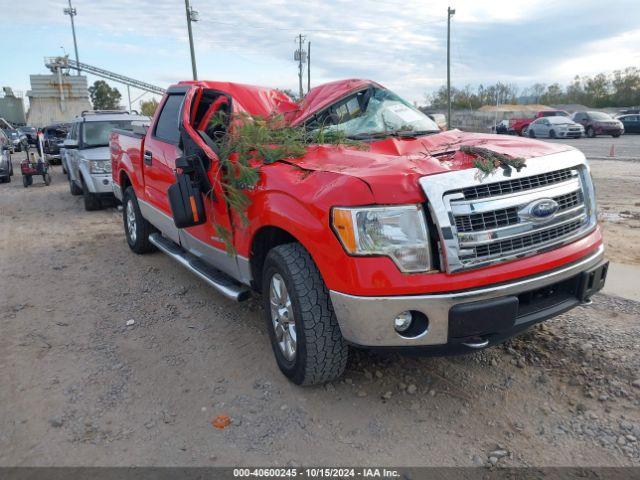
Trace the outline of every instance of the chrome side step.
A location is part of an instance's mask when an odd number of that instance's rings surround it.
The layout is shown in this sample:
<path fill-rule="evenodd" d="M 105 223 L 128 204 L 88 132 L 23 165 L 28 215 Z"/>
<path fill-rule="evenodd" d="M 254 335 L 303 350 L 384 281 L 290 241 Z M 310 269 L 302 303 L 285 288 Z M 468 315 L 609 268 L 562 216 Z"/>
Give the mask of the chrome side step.
<path fill-rule="evenodd" d="M 191 255 L 178 245 L 162 236 L 160 233 L 154 233 L 149 236 L 149 241 L 160 250 L 175 260 L 183 266 L 199 277 L 226 297 L 237 302 L 243 301 L 249 298 L 251 294 L 250 289 L 246 286 L 239 283 L 226 274 L 208 265 L 201 260 Z"/>

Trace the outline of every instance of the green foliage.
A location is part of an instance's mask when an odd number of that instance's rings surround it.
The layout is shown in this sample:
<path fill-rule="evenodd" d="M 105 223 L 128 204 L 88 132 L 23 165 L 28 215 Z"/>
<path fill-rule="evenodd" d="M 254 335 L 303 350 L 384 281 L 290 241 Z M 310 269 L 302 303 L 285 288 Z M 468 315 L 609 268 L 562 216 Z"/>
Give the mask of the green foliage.
<path fill-rule="evenodd" d="M 121 95 L 117 89 L 110 87 L 104 80 L 96 80 L 92 86 L 88 88 L 92 104 L 95 110 L 114 110 L 119 108 L 119 104 L 121 97 Z"/>
<path fill-rule="evenodd" d="M 587 106 L 596 108 L 611 107 L 626 107 L 640 105 L 640 67 L 629 67 L 623 70 L 617 70 L 609 74 L 601 73 L 591 77 L 587 76 L 575 76 L 572 82 L 564 87 L 557 83 L 550 84 L 536 83 L 520 91 L 515 85 L 498 83 L 490 86 L 480 85 L 474 89 L 468 85 L 461 89 L 452 87 L 452 107 L 456 109 L 476 109 L 485 105 L 496 105 L 497 100 L 504 104 L 530 103 L 551 105 L 558 104 L 583 104 Z M 442 87 L 427 98 L 431 108 L 446 108 L 447 102 L 446 88 Z"/>
<path fill-rule="evenodd" d="M 460 151 L 475 157 L 473 163 L 476 168 L 485 176 L 489 175 L 499 168 L 507 169 L 514 168 L 519 171 L 526 166 L 525 159 L 520 157 L 510 157 L 506 155 L 495 152 L 486 148 L 480 147 L 464 145 L 460 147 Z"/>
<path fill-rule="evenodd" d="M 348 146 L 360 149 L 367 147 L 362 143 L 347 139 L 342 132 L 330 132 L 323 129 L 308 131 L 303 127 L 294 127 L 287 125 L 282 116 L 274 116 L 265 118 L 243 114 L 232 116 L 230 123 L 225 114 L 215 116 L 211 121 L 211 126 L 229 125 L 229 132 L 216 140 L 221 168 L 219 174 L 214 175 L 214 180 L 220 184 L 223 196 L 232 211 L 236 213 L 245 226 L 248 220 L 246 212 L 251 203 L 246 191 L 254 189 L 260 178 L 260 166 L 288 159 L 303 157 L 308 149 L 316 145 L 327 144 L 337 146 Z M 231 234 L 223 228 L 218 228 L 218 234 L 227 245 L 227 249 L 231 251 Z"/>
<path fill-rule="evenodd" d="M 159 103 L 155 98 L 145 101 L 140 101 L 140 106 L 141 114 L 147 116 L 151 117 L 154 115 Z"/>

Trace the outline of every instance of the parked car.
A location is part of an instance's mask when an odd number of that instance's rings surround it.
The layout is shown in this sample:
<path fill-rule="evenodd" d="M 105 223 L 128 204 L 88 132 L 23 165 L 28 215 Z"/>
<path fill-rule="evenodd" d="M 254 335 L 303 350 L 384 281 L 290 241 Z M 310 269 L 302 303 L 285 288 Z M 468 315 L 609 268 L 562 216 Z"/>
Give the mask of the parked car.
<path fill-rule="evenodd" d="M 614 137 L 620 137 L 624 132 L 624 126 L 620 121 L 603 112 L 593 111 L 578 111 L 573 114 L 572 118 L 576 123 L 580 123 L 585 128 L 586 136 L 592 138 L 596 137 L 598 135 L 610 135 Z"/>
<path fill-rule="evenodd" d="M 584 128 L 579 124 L 567 117 L 561 116 L 551 116 L 539 118 L 529 124 L 527 131 L 529 137 L 534 138 L 538 137 L 559 138 L 580 138 L 584 133 Z"/>
<path fill-rule="evenodd" d="M 510 125 L 510 121 L 506 119 L 502 120 L 496 124 L 493 128 L 494 129 L 496 134 L 511 135 L 515 135 L 516 133 Z"/>
<path fill-rule="evenodd" d="M 433 120 L 441 131 L 446 131 L 447 129 L 447 122 L 446 117 L 444 114 L 438 113 L 427 113 L 427 116 Z"/>
<path fill-rule="evenodd" d="M 232 300 L 245 300 L 252 290 L 263 294 L 265 322 L 279 369 L 295 384 L 311 384 L 336 379 L 345 369 L 349 346 L 379 347 L 438 353 L 469 353 L 500 342 L 589 299 L 604 283 L 607 269 L 601 232 L 597 224 L 594 189 L 584 154 L 574 148 L 560 144 L 455 130 L 442 133 L 430 118 L 376 82 L 351 79 L 314 87 L 299 106 L 278 90 L 223 82 L 184 82 L 168 88 L 148 129 L 137 132 L 113 130 L 110 141 L 114 193 L 123 201 L 123 231 L 130 249 L 139 255 L 158 248 Z M 321 127 L 357 139 L 365 145 L 310 145 L 302 156 L 258 165 L 257 185 L 244 189 L 250 203 L 243 223 L 229 207 L 219 177 L 221 165 L 216 138 L 226 139 L 247 114 L 262 117 L 283 114 L 287 125 L 311 131 Z M 526 168 L 499 168 L 481 175 L 469 147 L 479 147 L 526 159 Z M 233 112 L 232 123 L 208 123 L 207 118 L 216 118 L 223 104 Z"/>
<path fill-rule="evenodd" d="M 7 183 L 11 181 L 11 177 L 13 174 L 13 168 L 11 158 L 12 143 L 6 135 L 3 130 L 0 129 L 0 183 Z"/>
<path fill-rule="evenodd" d="M 20 152 L 28 148 L 28 143 L 26 137 L 19 132 L 18 130 L 14 129 L 5 129 L 4 132 L 6 136 L 7 136 L 11 143 L 13 153 L 14 152 Z"/>
<path fill-rule="evenodd" d="M 21 126 L 23 127 L 18 127 L 18 131 L 25 135 L 29 145 L 34 145 L 34 147 L 37 143 L 37 130 L 35 127 L 29 126 Z"/>
<path fill-rule="evenodd" d="M 623 126 L 625 133 L 640 133 L 640 114 L 628 114 L 617 117 L 617 120 L 621 122 Z"/>
<path fill-rule="evenodd" d="M 545 110 L 539 111 L 533 117 L 521 118 L 516 118 L 510 119 L 510 129 L 514 131 L 518 135 L 522 136 L 526 136 L 528 127 L 531 122 L 538 118 L 558 116 L 564 117 L 568 117 L 570 116 L 568 112 L 561 110 Z"/>
<path fill-rule="evenodd" d="M 71 139 L 72 129 L 70 129 L 65 138 L 64 141 L 59 144 L 59 149 L 60 161 L 63 173 L 68 177 L 69 176 L 68 171 L 69 169 L 67 161 L 67 155 L 72 152 L 72 149 L 65 148 L 66 141 Z"/>
<path fill-rule="evenodd" d="M 85 111 L 72 122 L 68 137 L 62 144 L 71 195 L 83 195 L 85 209 L 89 211 L 100 209 L 102 205 L 102 200 L 114 199 L 111 183 L 111 168 L 109 148 L 109 135 L 114 128 L 131 130 L 133 121 L 149 121 L 148 117 L 135 114 L 125 111 Z"/>
<path fill-rule="evenodd" d="M 636 114 L 640 114 L 640 108 L 629 108 L 631 109 L 626 109 L 619 112 L 616 116 L 616 118 L 618 118 L 623 115 Z"/>
<path fill-rule="evenodd" d="M 62 123 L 64 124 L 58 124 L 46 126 L 42 129 L 43 137 L 43 149 L 49 160 L 52 164 L 60 162 L 60 145 L 66 138 L 70 125 Z"/>

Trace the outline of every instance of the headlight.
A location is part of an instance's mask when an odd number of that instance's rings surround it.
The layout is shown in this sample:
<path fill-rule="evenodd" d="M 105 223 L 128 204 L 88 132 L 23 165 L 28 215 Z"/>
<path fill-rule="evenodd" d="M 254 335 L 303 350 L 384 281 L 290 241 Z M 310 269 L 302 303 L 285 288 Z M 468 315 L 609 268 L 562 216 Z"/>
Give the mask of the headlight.
<path fill-rule="evenodd" d="M 425 215 L 420 205 L 408 205 L 404 206 L 341 208 L 334 208 L 332 212 L 332 225 L 347 253 L 359 256 L 369 256 L 377 255 L 390 257 L 402 272 L 423 272 L 431 269 L 431 259 Z"/>
<path fill-rule="evenodd" d="M 107 174 L 111 173 L 111 162 L 104 160 L 99 160 L 97 161 L 93 160 L 89 162 L 89 169 L 91 174 Z"/>

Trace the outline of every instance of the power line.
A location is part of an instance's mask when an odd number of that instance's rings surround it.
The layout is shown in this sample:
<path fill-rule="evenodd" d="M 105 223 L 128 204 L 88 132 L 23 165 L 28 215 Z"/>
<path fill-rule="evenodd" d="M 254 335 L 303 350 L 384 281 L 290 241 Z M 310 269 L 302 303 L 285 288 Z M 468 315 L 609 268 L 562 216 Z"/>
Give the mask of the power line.
<path fill-rule="evenodd" d="M 271 31 L 287 31 L 287 32 L 300 30 L 300 27 L 276 27 L 269 25 L 262 25 L 240 24 L 227 22 L 223 22 L 215 20 L 205 20 L 204 23 L 209 23 L 218 25 L 222 25 L 237 28 L 267 29 Z M 334 28 L 304 28 L 304 31 L 309 32 L 348 32 L 371 31 L 373 30 L 380 31 L 380 26 L 373 26 L 371 27 L 356 27 Z M 441 25 L 444 19 L 441 19 L 417 24 L 407 25 L 413 27 L 418 27 L 434 25 Z"/>

